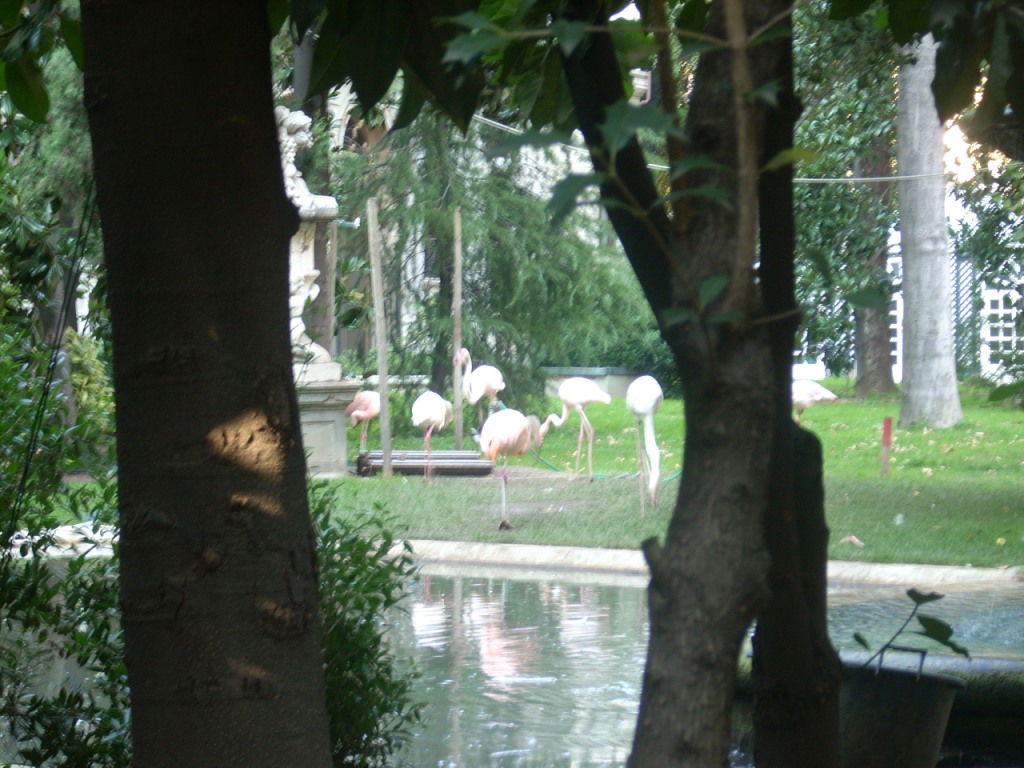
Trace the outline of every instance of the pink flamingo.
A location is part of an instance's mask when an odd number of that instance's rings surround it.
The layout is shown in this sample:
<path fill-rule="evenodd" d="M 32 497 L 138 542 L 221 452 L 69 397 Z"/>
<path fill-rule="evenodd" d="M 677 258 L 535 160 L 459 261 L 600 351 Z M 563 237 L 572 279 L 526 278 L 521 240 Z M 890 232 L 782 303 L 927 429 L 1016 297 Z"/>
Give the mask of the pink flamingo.
<path fill-rule="evenodd" d="M 570 407 L 579 413 L 581 422 L 576 453 L 576 473 L 579 473 L 583 435 L 585 431 L 588 437 L 588 479 L 593 479 L 592 464 L 592 454 L 594 435 L 594 429 L 585 413 L 585 407 L 593 403 L 610 404 L 611 396 L 600 388 L 593 380 L 583 377 L 571 377 L 562 381 L 558 389 L 558 396 L 563 406 L 561 415 L 550 414 L 547 421 L 556 427 L 562 426 L 567 419 Z"/>
<path fill-rule="evenodd" d="M 345 415 L 349 418 L 351 427 L 361 424 L 359 448 L 359 454 L 367 451 L 367 440 L 370 420 L 378 416 L 380 412 L 381 403 L 379 391 L 371 390 L 361 390 L 354 395 L 353 400 L 346 408 Z"/>
<path fill-rule="evenodd" d="M 512 528 L 507 516 L 507 460 L 509 455 L 523 455 L 531 449 L 540 447 L 552 421 L 552 415 L 542 424 L 536 416 L 527 416 L 515 409 L 503 409 L 490 414 L 484 423 L 480 435 L 480 451 L 494 461 L 499 454 L 505 456 L 505 461 L 500 472 L 502 483 L 502 516 L 498 528 L 506 530 Z"/>
<path fill-rule="evenodd" d="M 430 482 L 432 477 L 431 458 L 431 437 L 433 432 L 442 429 L 453 421 L 454 413 L 452 404 L 433 391 L 427 390 L 417 397 L 412 406 L 412 422 L 415 427 L 425 429 L 424 448 L 426 453 L 425 474 L 426 481 Z"/>
<path fill-rule="evenodd" d="M 453 361 L 455 365 L 463 365 L 462 383 L 464 395 L 469 404 L 475 406 L 485 396 L 489 402 L 488 410 L 493 410 L 499 394 L 505 387 L 505 382 L 501 370 L 491 365 L 481 365 L 473 368 L 470 354 L 467 348 L 461 348 L 456 354 Z"/>
<path fill-rule="evenodd" d="M 641 516 L 645 514 L 645 505 L 648 500 L 655 507 L 660 473 L 660 452 L 654 431 L 654 416 L 663 399 L 663 392 L 660 385 L 654 377 L 647 375 L 634 379 L 627 388 L 626 397 L 627 406 L 637 419 L 637 447 L 640 482 Z"/>

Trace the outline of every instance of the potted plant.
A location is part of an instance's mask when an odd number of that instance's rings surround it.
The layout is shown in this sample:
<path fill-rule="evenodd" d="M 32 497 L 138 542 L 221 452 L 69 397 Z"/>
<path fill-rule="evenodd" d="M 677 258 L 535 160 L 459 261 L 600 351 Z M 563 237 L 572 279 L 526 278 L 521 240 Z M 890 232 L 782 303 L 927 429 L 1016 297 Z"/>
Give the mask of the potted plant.
<path fill-rule="evenodd" d="M 913 603 L 909 616 L 891 637 L 863 663 L 844 663 L 840 703 L 843 765 L 849 768 L 934 768 L 956 691 L 966 685 L 961 679 L 923 671 L 926 649 L 896 645 L 897 639 L 906 631 L 934 640 L 954 652 L 969 658 L 969 651 L 952 640 L 953 631 L 949 624 L 935 617 L 919 614 L 921 606 L 941 599 L 944 595 L 909 589 L 907 595 Z M 916 670 L 883 665 L 887 651 L 910 652 L 919 656 Z M 854 633 L 854 639 L 870 653 L 871 648 L 861 633 Z M 907 630 L 916 617 L 920 629 Z"/>

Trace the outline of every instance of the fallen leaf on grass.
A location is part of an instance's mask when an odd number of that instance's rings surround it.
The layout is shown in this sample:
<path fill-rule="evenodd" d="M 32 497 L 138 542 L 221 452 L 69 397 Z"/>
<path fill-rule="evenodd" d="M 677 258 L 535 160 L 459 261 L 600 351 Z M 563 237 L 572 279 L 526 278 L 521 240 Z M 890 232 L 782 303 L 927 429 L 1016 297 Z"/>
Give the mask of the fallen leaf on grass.
<path fill-rule="evenodd" d="M 854 535 L 849 535 L 842 538 L 839 543 L 847 543 L 852 544 L 857 547 L 865 547 L 864 543 L 858 537 Z"/>

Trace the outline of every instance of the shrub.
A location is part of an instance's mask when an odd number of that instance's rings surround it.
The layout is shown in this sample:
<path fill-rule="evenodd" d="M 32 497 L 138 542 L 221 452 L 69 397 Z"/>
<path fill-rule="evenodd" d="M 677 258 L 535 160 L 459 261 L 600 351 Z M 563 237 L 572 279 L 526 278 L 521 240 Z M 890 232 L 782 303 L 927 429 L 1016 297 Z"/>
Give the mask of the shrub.
<path fill-rule="evenodd" d="M 407 542 L 397 554 L 391 553 L 396 543 L 387 529 L 388 515 L 378 506 L 375 514 L 355 523 L 332 519 L 337 488 L 316 480 L 311 485 L 311 511 L 316 529 L 329 720 L 335 765 L 362 768 L 387 765 L 388 757 L 401 745 L 409 726 L 419 720 L 421 706 L 411 700 L 412 673 L 402 672 L 386 641 L 384 624 L 386 612 L 395 608 L 407 593 L 407 585 L 417 572 Z"/>

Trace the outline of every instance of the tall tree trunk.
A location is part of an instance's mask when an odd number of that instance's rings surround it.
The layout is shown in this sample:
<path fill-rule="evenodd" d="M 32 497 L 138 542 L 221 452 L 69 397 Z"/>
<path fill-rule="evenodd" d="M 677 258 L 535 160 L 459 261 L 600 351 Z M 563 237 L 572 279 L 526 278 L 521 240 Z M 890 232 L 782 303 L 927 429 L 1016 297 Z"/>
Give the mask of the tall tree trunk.
<path fill-rule="evenodd" d="M 930 86 L 935 72 L 936 43 L 929 35 L 909 51 L 917 60 L 903 65 L 900 70 L 897 156 L 900 176 L 922 176 L 901 181 L 900 196 L 900 217 L 904 310 L 903 353 L 903 392 L 900 415 L 900 425 L 920 423 L 942 428 L 958 424 L 962 417 L 957 387 L 953 338 L 951 268 L 947 247 L 942 131 Z"/>
<path fill-rule="evenodd" d="M 151 2 L 85 0 L 82 4 L 86 59 L 86 92 L 111 303 L 118 447 L 122 611 L 132 703 L 132 731 L 137 767 L 331 765 L 324 692 L 314 545 L 307 507 L 304 460 L 291 365 L 287 309 L 288 241 L 297 224 L 296 212 L 285 197 L 272 108 L 266 3 L 243 0 Z"/>
<path fill-rule="evenodd" d="M 809 478 L 797 471 L 788 382 L 796 315 L 792 291 L 792 207 L 788 171 L 777 187 L 767 189 L 762 218 L 776 213 L 790 221 L 762 234 L 770 241 L 763 255 L 774 264 L 763 277 L 774 284 L 753 314 L 764 313 L 764 321 L 733 326 L 681 321 L 664 329 L 683 379 L 687 432 L 684 450 L 684 481 L 663 545 L 651 539 L 643 545 L 652 575 L 649 587 L 650 638 L 630 767 L 725 765 L 728 750 L 737 658 L 746 629 L 766 598 L 769 569 L 764 526 L 769 525 L 773 595 L 763 614 L 771 630 L 761 635 L 759 665 L 780 705 L 797 707 L 774 720 L 790 730 L 779 743 L 796 744 L 803 734 L 821 754 L 808 764 L 835 766 L 837 723 L 835 657 L 824 631 L 825 537 L 820 488 L 820 452 L 805 451 Z M 733 209 L 695 202 L 669 221 L 635 141 L 615 155 L 615 181 L 603 184 L 602 197 L 623 203 L 607 210 L 648 300 L 659 317 L 670 307 L 691 306 L 693 287 L 722 272 L 737 280 L 737 220 Z M 710 158 L 731 170 L 692 174 L 690 184 L 713 183 L 737 201 L 737 119 L 732 89 L 721 86 L 731 78 L 731 53 L 717 52 L 703 56 L 694 81 L 686 130 L 692 156 Z M 597 170 L 607 168 L 600 129 L 604 108 L 622 98 L 618 68 L 609 37 L 597 33 L 564 62 L 570 91 Z M 756 45 L 748 51 L 754 83 L 789 81 L 789 41 Z M 763 108 L 755 110 L 752 140 L 767 151 L 790 146 L 795 105 L 786 98 L 781 132 L 766 137 L 768 119 Z M 785 16 L 786 2 L 745 3 L 748 30 Z M 712 3 L 708 34 L 724 36 L 723 2 Z M 600 24 L 582 3 L 569 5 L 569 18 Z M 649 212 L 643 217 L 632 214 L 629 207 Z"/>
<path fill-rule="evenodd" d="M 827 552 L 828 530 L 825 519 L 821 445 L 815 435 L 797 427 L 792 420 L 792 358 L 798 321 L 793 260 L 796 240 L 793 205 L 793 168 L 789 165 L 760 176 L 761 270 L 766 315 L 777 319 L 769 327 L 774 370 L 774 415 L 769 488 L 764 527 L 766 544 L 771 557 L 768 598 L 758 614 L 752 667 L 755 693 L 754 726 L 755 759 L 759 768 L 835 768 L 839 763 L 839 697 L 840 665 L 827 630 Z M 793 92 L 792 49 L 787 43 L 772 80 L 780 84 L 778 104 L 767 116 L 762 164 L 793 145 L 794 128 L 800 109 Z"/>

